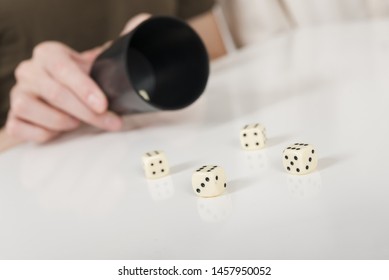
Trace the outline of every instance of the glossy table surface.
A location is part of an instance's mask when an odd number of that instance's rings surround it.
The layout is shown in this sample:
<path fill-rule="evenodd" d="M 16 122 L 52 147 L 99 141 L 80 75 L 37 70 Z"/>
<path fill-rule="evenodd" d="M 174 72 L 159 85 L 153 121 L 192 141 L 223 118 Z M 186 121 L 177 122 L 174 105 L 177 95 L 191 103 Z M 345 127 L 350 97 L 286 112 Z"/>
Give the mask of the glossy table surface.
<path fill-rule="evenodd" d="M 85 129 L 46 145 L 23 145 L 0 154 L 0 259 L 389 259 L 389 21 L 375 21 L 309 28 L 278 36 L 260 45 L 254 45 L 212 64 L 212 75 L 206 92 L 197 103 L 184 111 L 133 116 L 126 119 L 127 128 L 125 132 L 111 134 Z M 228 179 L 228 188 L 224 196 L 208 199 L 196 198 L 191 186 L 192 171 L 205 164 L 217 164 L 225 169 Z M 318 171 L 306 176 L 292 176 L 285 173 L 282 166 L 282 150 L 294 142 L 308 142 L 315 146 L 319 156 Z M 171 176 L 149 182 L 144 178 L 141 161 L 142 153 L 157 149 L 165 151 L 171 164 Z M 265 149 L 254 152 L 241 151 L 239 144 L 239 132 L 245 123 L 261 122 L 267 129 L 268 143 Z"/>

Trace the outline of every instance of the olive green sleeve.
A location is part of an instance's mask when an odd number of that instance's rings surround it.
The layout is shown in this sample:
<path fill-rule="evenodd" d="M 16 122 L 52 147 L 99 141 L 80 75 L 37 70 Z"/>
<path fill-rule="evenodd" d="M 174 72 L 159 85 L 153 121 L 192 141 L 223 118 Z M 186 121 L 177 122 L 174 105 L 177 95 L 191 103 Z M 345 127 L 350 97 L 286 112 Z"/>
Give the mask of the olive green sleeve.
<path fill-rule="evenodd" d="M 6 122 L 8 110 L 9 110 L 9 91 L 13 84 L 12 79 L 8 80 L 4 80 L 0 79 L 0 128 L 2 128 Z"/>
<path fill-rule="evenodd" d="M 177 2 L 177 16 L 184 19 L 188 19 L 206 12 L 212 9 L 212 8 L 215 3 L 215 1 L 211 0 L 199 0 L 195 1 L 191 0 L 176 0 Z"/>

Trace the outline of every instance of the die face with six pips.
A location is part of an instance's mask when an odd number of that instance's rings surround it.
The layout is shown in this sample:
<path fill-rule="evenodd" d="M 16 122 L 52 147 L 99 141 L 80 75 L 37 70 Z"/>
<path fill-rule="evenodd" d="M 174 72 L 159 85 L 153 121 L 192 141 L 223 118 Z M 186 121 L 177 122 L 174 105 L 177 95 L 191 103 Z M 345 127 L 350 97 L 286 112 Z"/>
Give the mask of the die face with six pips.
<path fill-rule="evenodd" d="M 318 159 L 316 150 L 314 149 L 312 145 L 301 143 L 296 143 L 286 148 L 283 152 L 283 165 L 286 171 L 291 174 L 298 175 L 304 175 L 309 173 L 315 170 L 317 166 Z"/>
<path fill-rule="evenodd" d="M 146 177 L 149 179 L 155 179 L 163 177 L 169 174 L 170 170 L 169 165 L 167 159 L 165 155 L 162 151 L 153 151 L 147 153 L 142 157 L 143 165 Z"/>
<path fill-rule="evenodd" d="M 224 170 L 221 167 L 213 165 L 206 165 L 201 167 L 194 172 L 192 176 L 192 186 L 194 191 L 198 196 L 203 197 L 212 197 L 220 195 L 223 193 L 226 187 L 226 178 Z"/>

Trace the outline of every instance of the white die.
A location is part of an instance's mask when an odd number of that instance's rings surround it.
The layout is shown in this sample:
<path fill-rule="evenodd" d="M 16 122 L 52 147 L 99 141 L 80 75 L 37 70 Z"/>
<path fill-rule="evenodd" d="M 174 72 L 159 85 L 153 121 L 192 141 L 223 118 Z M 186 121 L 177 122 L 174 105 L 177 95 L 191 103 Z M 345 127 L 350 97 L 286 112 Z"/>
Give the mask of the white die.
<path fill-rule="evenodd" d="M 162 151 L 152 151 L 154 152 L 149 152 L 145 154 L 142 158 L 143 162 L 143 165 L 146 177 L 150 179 L 155 179 L 163 177 L 169 174 L 169 170 L 170 171 L 167 159 L 165 155 Z"/>
<path fill-rule="evenodd" d="M 240 133 L 240 137 L 241 147 L 246 150 L 257 150 L 263 148 L 265 145 L 267 140 L 265 127 L 258 123 L 257 124 L 253 124 L 244 126 L 241 131 Z"/>
<path fill-rule="evenodd" d="M 223 193 L 226 187 L 226 178 L 224 170 L 221 167 L 209 165 L 211 166 L 203 166 L 195 171 L 192 176 L 192 186 L 194 191 L 198 196 L 203 197 L 212 197 L 220 195 Z"/>
<path fill-rule="evenodd" d="M 283 151 L 283 165 L 286 171 L 291 174 L 298 175 L 302 175 L 310 173 L 316 169 L 318 160 L 317 156 L 317 152 L 315 150 L 311 145 L 302 143 L 296 143 L 288 147 Z"/>

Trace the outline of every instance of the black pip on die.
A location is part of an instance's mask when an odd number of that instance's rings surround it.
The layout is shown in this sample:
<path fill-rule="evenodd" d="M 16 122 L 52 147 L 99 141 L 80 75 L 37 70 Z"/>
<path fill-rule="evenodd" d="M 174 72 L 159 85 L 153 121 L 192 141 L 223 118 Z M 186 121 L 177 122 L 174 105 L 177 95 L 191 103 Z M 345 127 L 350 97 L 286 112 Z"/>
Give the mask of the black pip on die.
<path fill-rule="evenodd" d="M 143 165 L 146 177 L 150 179 L 155 179 L 163 177 L 169 174 L 169 167 L 167 159 L 165 155 L 162 151 L 152 151 L 154 152 L 149 152 L 145 154 L 142 158 L 143 162 Z"/>
<path fill-rule="evenodd" d="M 254 124 L 252 124 L 244 126 L 241 131 L 240 133 L 240 137 L 241 147 L 246 150 L 257 150 L 263 148 L 265 145 L 267 140 L 265 127 L 258 123 Z"/>
<path fill-rule="evenodd" d="M 296 143 L 288 147 L 283 151 L 283 165 L 287 172 L 291 174 L 298 175 L 302 175 L 307 174 L 315 170 L 317 166 L 318 160 L 316 151 L 311 145 L 302 143 Z"/>
<path fill-rule="evenodd" d="M 226 178 L 224 170 L 220 166 L 215 166 L 209 165 L 211 166 L 203 166 L 195 171 L 192 176 L 192 184 L 194 191 L 198 196 L 203 197 L 214 197 L 222 194 L 226 187 Z"/>

